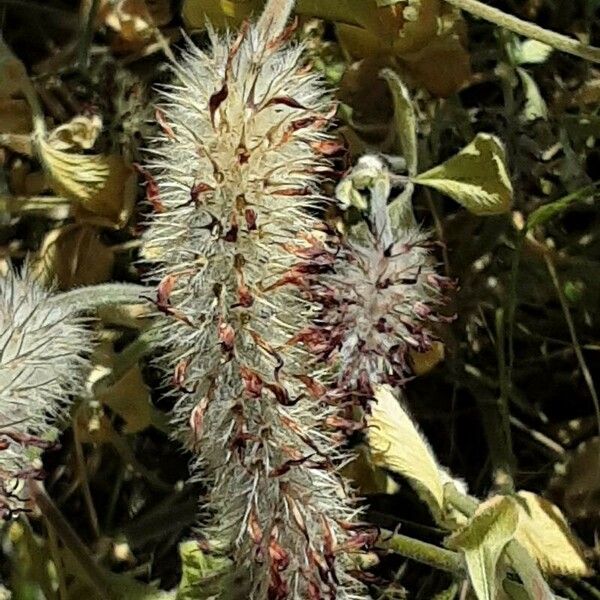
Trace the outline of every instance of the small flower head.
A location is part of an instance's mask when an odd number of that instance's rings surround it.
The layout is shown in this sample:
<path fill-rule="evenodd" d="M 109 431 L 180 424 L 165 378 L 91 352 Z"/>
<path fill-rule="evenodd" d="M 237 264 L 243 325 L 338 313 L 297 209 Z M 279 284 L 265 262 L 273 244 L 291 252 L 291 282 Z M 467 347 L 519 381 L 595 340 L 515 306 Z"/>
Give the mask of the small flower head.
<path fill-rule="evenodd" d="M 444 299 L 443 292 L 451 283 L 437 274 L 429 249 L 430 243 L 426 234 L 416 228 L 403 231 L 389 248 L 382 248 L 371 235 L 365 243 L 351 242 L 345 247 L 346 260 L 339 272 L 328 279 L 332 295 L 325 321 L 338 343 L 338 358 L 344 378 L 351 382 L 366 375 L 368 381 L 401 384 L 411 372 L 409 351 L 424 352 L 430 350 L 435 337 L 431 326 L 442 319 L 437 310 Z"/>
<path fill-rule="evenodd" d="M 445 302 L 444 292 L 452 286 L 450 280 L 437 274 L 429 237 L 415 222 L 409 193 L 401 195 L 390 209 L 389 198 L 392 188 L 392 177 L 387 162 L 376 156 L 363 156 L 337 187 L 337 198 L 343 210 L 352 207 L 360 211 L 362 219 L 348 230 L 346 238 L 339 243 L 335 264 L 335 271 L 322 277 L 316 295 L 324 308 L 319 321 L 303 332 L 303 340 L 324 358 L 334 359 L 338 366 L 342 388 L 348 390 L 359 389 L 367 394 L 371 394 L 370 385 L 380 383 L 402 385 L 411 373 L 410 352 L 428 352 L 434 339 L 433 325 L 444 318 L 438 312 L 439 306 Z"/>
<path fill-rule="evenodd" d="M 58 432 L 54 423 L 66 406 L 71 396 L 80 388 L 88 364 L 86 359 L 91 347 L 91 340 L 82 320 L 75 315 L 70 307 L 50 300 L 51 294 L 35 281 L 26 265 L 20 275 L 11 269 L 6 276 L 0 278 L 0 516 L 7 516 L 24 506 L 19 491 L 22 480 L 35 475 L 39 468 L 38 453 L 56 439 Z"/>

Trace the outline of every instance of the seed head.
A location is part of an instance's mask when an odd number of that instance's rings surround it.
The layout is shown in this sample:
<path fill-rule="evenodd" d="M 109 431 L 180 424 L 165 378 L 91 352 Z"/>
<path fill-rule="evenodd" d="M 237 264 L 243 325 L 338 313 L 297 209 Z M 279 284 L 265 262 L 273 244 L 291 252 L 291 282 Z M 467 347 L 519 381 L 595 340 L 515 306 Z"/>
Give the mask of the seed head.
<path fill-rule="evenodd" d="M 244 28 L 236 39 L 210 34 L 211 48 L 205 52 L 191 45 L 176 69 L 177 83 L 164 90 L 159 115 L 162 128 L 147 177 L 155 211 L 146 234 L 146 253 L 158 263 L 150 278 L 158 283 L 157 306 L 167 317 L 162 330 L 168 376 L 179 398 L 174 417 L 181 433 L 199 458 L 193 469 L 204 477 L 210 490 L 206 502 L 209 523 L 202 530 L 227 547 L 238 573 L 249 572 L 251 599 L 353 598 L 358 587 L 345 571 L 347 552 L 360 546 L 361 537 L 348 525 L 356 512 L 347 498 L 348 488 L 336 471 L 347 459 L 339 430 L 332 426 L 339 409 L 325 393 L 334 376 L 327 366 L 318 365 L 306 346 L 295 335 L 312 323 L 320 310 L 305 291 L 332 266 L 330 258 L 313 251 L 319 220 L 314 216 L 324 202 L 319 193 L 320 181 L 331 167 L 321 152 L 328 141 L 326 130 L 334 107 L 319 78 L 302 65 L 302 48 L 287 44 L 288 31 L 268 31 L 264 21 Z"/>

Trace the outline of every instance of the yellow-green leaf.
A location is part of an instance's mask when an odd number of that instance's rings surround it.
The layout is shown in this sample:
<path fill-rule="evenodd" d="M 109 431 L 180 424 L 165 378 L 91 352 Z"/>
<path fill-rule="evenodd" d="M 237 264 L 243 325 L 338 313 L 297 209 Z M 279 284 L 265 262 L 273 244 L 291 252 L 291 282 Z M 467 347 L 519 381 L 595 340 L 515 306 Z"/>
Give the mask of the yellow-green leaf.
<path fill-rule="evenodd" d="M 440 468 L 427 441 L 387 385 L 380 385 L 375 388 L 375 401 L 368 422 L 368 439 L 374 464 L 399 474 L 408 479 L 422 499 L 428 504 L 434 516 L 439 519 L 443 512 L 443 480 Z"/>
<path fill-rule="evenodd" d="M 516 538 L 537 561 L 541 569 L 547 574 L 575 576 L 581 577 L 589 574 L 589 570 L 579 543 L 570 529 L 562 513 L 558 507 L 549 501 L 533 493 L 526 491 L 518 492 L 520 518 Z"/>
<path fill-rule="evenodd" d="M 472 212 L 479 215 L 499 214 L 508 211 L 512 203 L 513 190 L 507 169 L 504 147 L 498 138 L 489 134 L 480 133 L 467 147 L 444 163 L 412 179 L 416 183 L 433 188 L 451 197 Z"/>
<path fill-rule="evenodd" d="M 182 578 L 176 594 L 176 600 L 208 599 L 220 597 L 224 584 L 229 580 L 230 562 L 227 558 L 204 553 L 196 541 L 188 541 L 180 544 L 179 550 L 182 566 Z M 242 593 L 244 587 L 242 584 L 238 593 Z M 231 599 L 238 597 L 231 593 Z"/>
<path fill-rule="evenodd" d="M 501 582 L 498 572 L 500 558 L 505 547 L 513 538 L 517 530 L 519 519 L 519 511 L 513 498 L 497 496 L 481 504 L 477 512 L 470 520 L 465 527 L 447 539 L 447 544 L 450 548 L 462 551 L 464 555 L 471 583 L 477 596 L 478 600 L 497 600 Z"/>

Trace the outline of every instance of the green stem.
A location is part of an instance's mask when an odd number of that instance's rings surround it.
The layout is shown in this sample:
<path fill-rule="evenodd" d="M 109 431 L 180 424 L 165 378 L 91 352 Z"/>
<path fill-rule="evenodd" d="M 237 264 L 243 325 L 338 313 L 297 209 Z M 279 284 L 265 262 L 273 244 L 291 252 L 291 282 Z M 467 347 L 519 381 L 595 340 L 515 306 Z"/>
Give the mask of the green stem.
<path fill-rule="evenodd" d="M 64 303 L 79 311 L 91 311 L 104 306 L 120 304 L 140 304 L 148 302 L 143 296 L 150 292 L 149 288 L 136 284 L 122 283 L 108 283 L 91 286 L 78 288 L 54 295 L 49 301 L 51 303 Z"/>
<path fill-rule="evenodd" d="M 514 492 L 514 481 L 513 476 L 515 465 L 515 458 L 512 447 L 512 439 L 510 421 L 510 414 L 508 406 L 510 386 L 506 364 L 505 315 L 504 310 L 501 308 L 496 311 L 495 319 L 496 331 L 496 340 L 500 389 L 497 407 L 501 428 L 501 438 L 503 443 L 495 451 L 497 462 L 495 466 L 495 475 L 496 483 L 504 493 Z"/>
<path fill-rule="evenodd" d="M 81 72 L 87 70 L 89 61 L 89 52 L 94 32 L 94 27 L 100 4 L 100 0 L 92 0 L 92 2 L 87 17 L 85 21 L 78 48 L 77 66 Z"/>
<path fill-rule="evenodd" d="M 115 382 L 120 380 L 138 361 L 152 351 L 161 338 L 155 329 L 152 328 L 145 331 L 138 336 L 136 340 L 131 343 L 119 353 L 112 375 Z"/>
<path fill-rule="evenodd" d="M 388 531 L 383 531 L 381 537 L 377 543 L 377 547 L 383 549 L 396 553 L 406 558 L 411 559 L 435 568 L 448 572 L 456 574 L 464 574 L 465 570 L 465 566 L 461 557 L 458 553 L 418 540 L 399 534 Z"/>
<path fill-rule="evenodd" d="M 29 483 L 30 494 L 36 505 L 40 510 L 47 521 L 54 529 L 58 536 L 69 551 L 98 596 L 102 600 L 110 600 L 114 598 L 101 567 L 95 563 L 88 550 L 46 492 L 41 482 L 31 479 Z"/>
<path fill-rule="evenodd" d="M 591 396 L 595 412 L 596 420 L 599 432 L 600 432 L 600 402 L 591 373 L 587 364 L 580 344 L 578 338 L 575 325 L 563 289 L 559 280 L 555 265 L 550 255 L 546 254 L 545 257 L 546 264 L 557 293 L 569 331 L 575 353 L 585 381 Z"/>
<path fill-rule="evenodd" d="M 444 0 L 451 5 L 520 35 L 542 42 L 560 51 L 580 57 L 600 64 L 600 48 L 587 45 L 577 40 L 541 27 L 535 24 L 506 13 L 477 0 Z"/>
<path fill-rule="evenodd" d="M 457 487 L 452 483 L 447 483 L 444 487 L 444 501 L 448 503 L 464 515 L 470 517 L 474 514 L 480 502 L 475 498 L 459 491 Z"/>

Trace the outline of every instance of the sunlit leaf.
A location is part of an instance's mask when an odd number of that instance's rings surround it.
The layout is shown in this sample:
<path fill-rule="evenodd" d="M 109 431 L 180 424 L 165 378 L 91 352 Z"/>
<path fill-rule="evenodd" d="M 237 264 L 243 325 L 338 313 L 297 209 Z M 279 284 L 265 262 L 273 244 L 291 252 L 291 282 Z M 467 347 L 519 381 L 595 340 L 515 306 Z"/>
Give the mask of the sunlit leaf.
<path fill-rule="evenodd" d="M 476 514 L 470 520 L 465 527 L 447 539 L 447 544 L 450 548 L 462 551 L 465 557 L 470 580 L 478 600 L 497 600 L 499 590 L 501 586 L 501 577 L 498 572 L 500 558 L 505 547 L 514 536 L 518 526 L 519 514 L 515 501 L 508 497 L 495 497 L 481 504 Z"/>
<path fill-rule="evenodd" d="M 389 474 L 383 469 L 374 465 L 368 449 L 364 446 L 360 446 L 357 451 L 354 459 L 342 470 L 342 474 L 349 479 L 355 484 L 361 495 L 380 494 L 394 494 L 399 490 L 399 486 Z"/>
<path fill-rule="evenodd" d="M 522 82 L 526 100 L 525 106 L 523 110 L 523 115 L 527 121 L 532 121 L 538 119 L 542 119 L 547 120 L 548 115 L 547 106 L 534 79 L 525 69 L 518 67 L 517 70 Z"/>
<path fill-rule="evenodd" d="M 139 366 L 137 364 L 110 388 L 102 391 L 96 399 L 109 407 L 125 421 L 124 433 L 132 434 L 144 430 L 153 423 L 154 410 L 150 400 L 149 391 L 142 377 Z"/>
<path fill-rule="evenodd" d="M 475 214 L 485 215 L 507 212 L 512 204 L 513 190 L 507 169 L 504 147 L 497 137 L 489 134 L 479 133 L 472 142 L 459 153 L 442 164 L 412 179 L 416 183 L 431 187 L 451 197 Z"/>
<path fill-rule="evenodd" d="M 99 231 L 95 228 L 86 225 L 70 224 L 59 228 L 51 230 L 45 236 L 33 262 L 33 271 L 36 277 L 47 284 L 56 283 L 60 289 L 68 289 L 84 285 L 91 285 L 107 281 L 111 277 L 114 261 L 114 252 L 101 241 Z"/>
<path fill-rule="evenodd" d="M 589 570 L 579 543 L 570 529 L 562 513 L 558 507 L 549 501 L 533 493 L 521 490 L 518 494 L 520 517 L 516 538 L 537 561 L 543 571 L 547 574 L 577 576 L 584 576 L 589 574 Z"/>
<path fill-rule="evenodd" d="M 388 469 L 403 476 L 410 481 L 423 500 L 427 502 L 433 514 L 439 518 L 443 513 L 443 481 L 439 466 L 427 441 L 387 385 L 380 385 L 375 388 L 375 401 L 368 422 L 368 438 L 374 464 Z"/>
<path fill-rule="evenodd" d="M 511 57 L 514 63 L 518 65 L 523 64 L 539 64 L 545 62 L 554 50 L 552 47 L 537 40 L 528 39 L 523 41 L 517 41 L 511 48 Z"/>
<path fill-rule="evenodd" d="M 424 352 L 418 352 L 414 350 L 409 350 L 409 354 L 413 372 L 418 376 L 426 374 L 435 368 L 438 364 L 444 360 L 445 356 L 445 348 L 443 343 L 439 341 L 434 341 L 428 351 Z"/>

